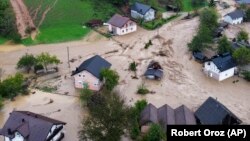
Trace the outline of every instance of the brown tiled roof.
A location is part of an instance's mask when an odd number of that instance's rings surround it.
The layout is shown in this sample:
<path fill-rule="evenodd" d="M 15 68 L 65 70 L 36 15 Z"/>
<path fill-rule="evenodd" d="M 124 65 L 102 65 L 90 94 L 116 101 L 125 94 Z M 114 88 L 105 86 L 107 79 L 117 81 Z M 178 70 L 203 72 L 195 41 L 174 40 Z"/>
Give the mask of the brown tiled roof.
<path fill-rule="evenodd" d="M 66 123 L 61 121 L 49 118 L 41 115 L 26 111 L 13 111 L 10 115 L 4 126 L 0 131 L 0 134 L 7 137 L 12 138 L 14 137 L 14 133 L 17 132 L 18 132 L 28 141 L 45 141 L 47 137 L 49 132 L 51 129 L 53 125 L 57 125 L 61 124 L 65 125 Z"/>
<path fill-rule="evenodd" d="M 120 28 L 124 26 L 130 19 L 130 18 L 122 16 L 118 14 L 116 14 L 107 22 L 112 25 Z"/>

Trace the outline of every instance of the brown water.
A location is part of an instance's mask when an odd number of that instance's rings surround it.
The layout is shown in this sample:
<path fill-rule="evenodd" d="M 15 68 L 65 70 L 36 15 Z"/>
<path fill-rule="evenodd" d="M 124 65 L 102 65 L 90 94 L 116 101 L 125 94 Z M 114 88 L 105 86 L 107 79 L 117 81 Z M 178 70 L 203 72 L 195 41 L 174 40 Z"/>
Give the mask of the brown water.
<path fill-rule="evenodd" d="M 78 134 L 77 136 L 78 131 L 81 121 L 81 119 L 83 115 L 83 111 L 79 103 L 78 98 L 60 95 L 44 93 L 45 92 L 36 91 L 36 94 L 31 94 L 27 96 L 21 96 L 17 97 L 15 101 L 8 101 L 6 102 L 4 107 L 3 108 L 0 112 L 0 127 L 1 129 L 8 117 L 10 112 L 14 110 L 22 110 L 34 112 L 40 114 L 59 120 L 63 121 L 67 123 L 64 129 L 65 133 L 65 136 L 64 141 L 77 141 L 78 139 Z M 53 101 L 52 103 L 50 102 Z M 0 140 L 1 141 L 1 137 Z"/>

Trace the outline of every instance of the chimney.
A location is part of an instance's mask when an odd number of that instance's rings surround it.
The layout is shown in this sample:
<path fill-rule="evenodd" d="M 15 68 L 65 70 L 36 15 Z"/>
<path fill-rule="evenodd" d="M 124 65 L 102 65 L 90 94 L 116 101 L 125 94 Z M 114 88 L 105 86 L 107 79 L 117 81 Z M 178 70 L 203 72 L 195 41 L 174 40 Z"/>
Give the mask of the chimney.
<path fill-rule="evenodd" d="M 22 119 L 23 124 L 25 121 L 25 119 Z"/>
<path fill-rule="evenodd" d="M 10 128 L 7 129 L 8 135 L 9 135 L 13 134 L 12 133 Z"/>

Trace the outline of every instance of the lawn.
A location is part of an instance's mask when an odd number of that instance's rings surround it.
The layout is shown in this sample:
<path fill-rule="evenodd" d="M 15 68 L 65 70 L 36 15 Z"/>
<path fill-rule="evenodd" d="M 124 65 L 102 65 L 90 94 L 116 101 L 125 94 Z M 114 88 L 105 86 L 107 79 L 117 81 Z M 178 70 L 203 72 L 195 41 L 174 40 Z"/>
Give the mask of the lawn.
<path fill-rule="evenodd" d="M 5 43 L 7 40 L 6 38 L 0 37 L 0 45 Z"/>
<path fill-rule="evenodd" d="M 193 1 L 191 0 L 183 0 L 183 9 L 182 10 L 186 12 L 189 12 L 194 10 L 195 8 L 193 7 L 191 2 Z M 207 5 L 207 2 L 205 5 L 198 7 L 197 8 L 198 9 Z"/>
<path fill-rule="evenodd" d="M 31 14 L 32 15 L 37 7 L 41 7 L 39 11 L 35 20 L 35 24 L 38 25 L 42 18 L 43 12 L 50 6 L 54 7 L 49 11 L 39 29 L 40 32 L 36 39 L 33 41 L 30 39 L 26 39 L 22 42 L 26 45 L 34 44 L 49 43 L 61 42 L 73 40 L 78 40 L 84 37 L 90 30 L 89 28 L 83 28 L 84 23 L 92 19 L 101 19 L 105 21 L 110 18 L 113 14 L 117 12 L 117 9 L 113 5 L 95 0 L 58 0 L 56 4 L 53 6 L 54 1 L 48 0 L 43 0 L 41 4 L 41 0 L 24 0 Z"/>

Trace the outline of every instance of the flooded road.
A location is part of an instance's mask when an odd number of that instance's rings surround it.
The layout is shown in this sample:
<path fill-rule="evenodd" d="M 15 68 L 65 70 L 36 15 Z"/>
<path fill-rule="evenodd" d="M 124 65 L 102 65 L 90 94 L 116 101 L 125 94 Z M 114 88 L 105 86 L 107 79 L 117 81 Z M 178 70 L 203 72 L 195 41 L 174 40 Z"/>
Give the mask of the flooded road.
<path fill-rule="evenodd" d="M 64 95 L 51 94 L 39 91 L 34 91 L 37 93 L 24 96 L 20 96 L 15 99 L 15 101 L 6 101 L 6 102 L 3 108 L 0 112 L 0 128 L 2 128 L 5 122 L 8 118 L 10 112 L 14 110 L 29 111 L 36 113 L 41 114 L 45 116 L 59 120 L 60 120 L 67 123 L 63 130 L 64 130 L 65 134 L 65 136 L 64 141 L 77 141 L 78 139 L 78 135 L 77 135 L 81 120 L 84 114 L 83 110 L 80 105 L 79 100 L 77 97 L 64 96 Z M 0 141 L 2 141 L 1 139 L 0 137 Z"/>

